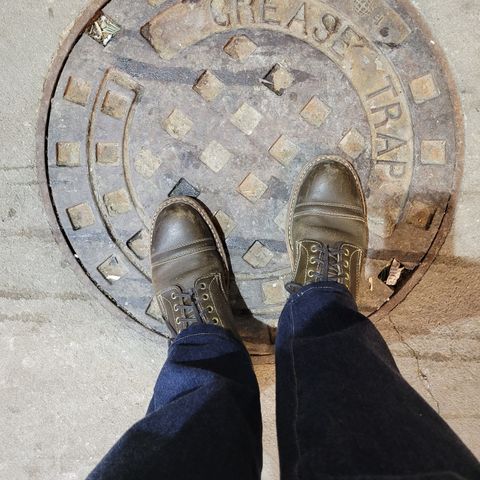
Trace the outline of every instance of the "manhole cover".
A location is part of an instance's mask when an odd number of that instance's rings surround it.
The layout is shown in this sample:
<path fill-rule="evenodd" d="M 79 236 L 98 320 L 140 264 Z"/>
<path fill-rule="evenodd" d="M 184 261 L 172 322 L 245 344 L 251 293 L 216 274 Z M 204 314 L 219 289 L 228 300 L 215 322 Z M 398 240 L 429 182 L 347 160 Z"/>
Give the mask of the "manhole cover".
<path fill-rule="evenodd" d="M 57 76 L 47 125 L 46 166 L 52 202 L 61 228 L 73 252 L 95 285 L 130 316 L 164 336 L 168 335 L 152 296 L 148 255 L 149 223 L 158 204 L 170 195 L 185 194 L 198 197 L 214 214 L 224 233 L 235 275 L 232 297 L 245 337 L 260 347 L 273 343 L 271 333 L 286 298 L 282 283 L 291 275 L 284 242 L 285 210 L 292 183 L 304 164 L 321 154 L 337 154 L 351 161 L 359 171 L 368 200 L 370 233 L 369 253 L 359 306 L 367 314 L 386 311 L 410 290 L 432 259 L 450 227 L 448 210 L 462 148 L 461 125 L 447 67 L 435 43 L 408 4 L 377 0 L 283 1 L 247 1 L 207 0 L 177 2 L 113 0 L 76 29 L 81 31 Z"/>

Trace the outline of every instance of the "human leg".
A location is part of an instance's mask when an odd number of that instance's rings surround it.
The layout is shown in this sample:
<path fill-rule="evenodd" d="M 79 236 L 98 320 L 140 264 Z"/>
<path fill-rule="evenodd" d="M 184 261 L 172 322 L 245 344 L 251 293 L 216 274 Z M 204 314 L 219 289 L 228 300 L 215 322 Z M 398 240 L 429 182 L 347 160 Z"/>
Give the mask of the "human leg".
<path fill-rule="evenodd" d="M 293 282 L 286 287 L 292 294 L 281 316 L 276 343 L 277 385 L 277 418 L 282 479 L 358 476 L 437 475 L 444 477 L 448 471 L 470 478 L 480 478 L 478 462 L 445 423 L 402 378 L 383 339 L 370 321 L 358 313 L 354 298 L 357 291 L 368 242 L 366 203 L 358 176 L 350 164 L 339 157 L 321 157 L 305 167 L 294 187 L 288 213 L 287 245 L 294 273 Z"/>
<path fill-rule="evenodd" d="M 227 297 L 229 272 L 226 256 L 220 237 L 204 208 L 192 198 L 181 198 L 168 199 L 159 209 L 152 227 L 151 253 L 153 286 L 163 316 L 175 339 L 169 350 L 168 358 L 159 376 L 146 417 L 131 428 L 112 449 L 92 473 L 88 480 L 107 479 L 222 479 L 257 480 L 260 475 L 262 458 L 260 405 L 258 387 L 248 354 L 235 331 L 235 322 Z"/>

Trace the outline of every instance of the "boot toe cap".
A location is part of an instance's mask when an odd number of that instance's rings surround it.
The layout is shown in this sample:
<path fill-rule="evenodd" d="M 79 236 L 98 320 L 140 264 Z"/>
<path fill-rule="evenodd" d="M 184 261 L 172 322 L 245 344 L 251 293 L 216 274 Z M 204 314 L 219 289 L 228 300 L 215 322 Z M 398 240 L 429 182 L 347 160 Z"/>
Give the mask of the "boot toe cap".
<path fill-rule="evenodd" d="M 354 173 L 353 168 L 348 166 L 347 164 L 336 159 L 326 159 L 313 167 L 301 187 L 298 196 L 298 203 L 306 203 L 315 202 L 359 208 L 365 214 L 365 203 L 363 197 L 362 189 L 357 175 Z"/>
<path fill-rule="evenodd" d="M 166 206 L 158 213 L 153 226 L 151 249 L 152 255 L 163 253 L 176 249 L 184 245 L 188 245 L 203 239 L 212 238 L 212 232 L 200 213 L 191 205 L 186 201 L 178 200 Z"/>

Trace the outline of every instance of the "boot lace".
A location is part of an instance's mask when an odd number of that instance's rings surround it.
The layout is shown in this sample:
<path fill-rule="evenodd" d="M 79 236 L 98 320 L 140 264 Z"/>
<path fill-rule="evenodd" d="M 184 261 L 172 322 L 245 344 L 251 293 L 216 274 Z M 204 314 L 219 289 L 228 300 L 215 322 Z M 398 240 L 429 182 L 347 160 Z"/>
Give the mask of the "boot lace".
<path fill-rule="evenodd" d="M 349 266 L 349 260 L 342 258 L 350 252 L 342 247 L 344 246 L 340 243 L 331 246 L 320 242 L 316 242 L 309 246 L 309 254 L 307 275 L 308 279 L 307 283 L 314 283 L 322 281 L 331 281 L 343 284 L 349 281 L 350 276 L 346 270 Z M 292 294 L 296 292 L 303 286 L 294 282 L 286 283 L 286 290 Z"/>
<path fill-rule="evenodd" d="M 175 303 L 174 308 L 176 315 L 175 321 L 178 325 L 182 325 L 186 328 L 191 325 L 197 323 L 204 323 L 203 316 L 207 313 L 211 313 L 211 308 L 200 308 L 196 297 L 196 293 L 193 289 L 186 291 L 174 292 L 171 296 L 172 300 L 178 300 L 178 303 Z"/>

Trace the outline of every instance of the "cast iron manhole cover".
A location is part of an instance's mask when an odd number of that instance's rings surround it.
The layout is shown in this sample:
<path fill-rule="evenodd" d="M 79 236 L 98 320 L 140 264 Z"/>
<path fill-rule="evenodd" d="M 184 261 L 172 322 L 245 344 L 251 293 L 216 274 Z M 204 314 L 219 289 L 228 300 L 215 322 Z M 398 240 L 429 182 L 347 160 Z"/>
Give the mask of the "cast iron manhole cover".
<path fill-rule="evenodd" d="M 61 228 L 73 252 L 95 285 L 130 316 L 164 336 L 168 335 L 152 295 L 148 254 L 149 225 L 157 205 L 170 195 L 185 194 L 198 197 L 214 214 L 225 235 L 235 276 L 232 298 L 246 337 L 260 349 L 272 343 L 271 333 L 286 297 L 282 286 L 291 273 L 284 243 L 285 209 L 293 180 L 306 162 L 322 154 L 337 154 L 351 161 L 359 172 L 368 199 L 370 238 L 366 275 L 359 304 L 364 313 L 385 312 L 411 289 L 435 254 L 449 228 L 447 211 L 461 161 L 462 133 L 454 90 L 443 57 L 411 6 L 402 1 L 361 0 L 295 1 L 274 0 L 233 2 L 221 0 L 170 2 L 151 0 L 112 0 L 81 26 L 80 35 L 58 71 L 47 125 L 46 166 L 52 202 Z"/>

